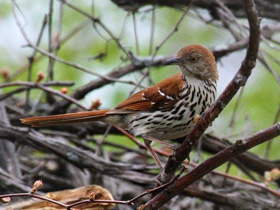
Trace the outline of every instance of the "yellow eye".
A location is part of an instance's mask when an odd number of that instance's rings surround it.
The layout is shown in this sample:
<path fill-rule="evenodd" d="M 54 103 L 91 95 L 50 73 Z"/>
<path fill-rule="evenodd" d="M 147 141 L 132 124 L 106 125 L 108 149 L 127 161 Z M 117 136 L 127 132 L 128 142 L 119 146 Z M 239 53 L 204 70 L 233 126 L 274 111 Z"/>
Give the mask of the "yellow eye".
<path fill-rule="evenodd" d="M 193 57 L 189 60 L 193 63 L 196 63 L 198 59 L 197 57 Z"/>

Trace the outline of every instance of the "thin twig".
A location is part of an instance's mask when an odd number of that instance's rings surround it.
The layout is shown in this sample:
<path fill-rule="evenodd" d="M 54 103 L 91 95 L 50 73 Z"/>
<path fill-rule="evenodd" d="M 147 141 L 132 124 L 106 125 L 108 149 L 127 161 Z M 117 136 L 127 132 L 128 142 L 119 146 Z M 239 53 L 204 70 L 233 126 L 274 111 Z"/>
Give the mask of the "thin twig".
<path fill-rule="evenodd" d="M 138 55 L 140 55 L 140 50 L 138 38 L 137 25 L 135 14 L 135 12 L 132 12 L 133 21 L 134 35 L 135 39 L 136 53 Z"/>
<path fill-rule="evenodd" d="M 52 31 L 53 9 L 53 0 L 49 0 L 49 5 L 48 22 L 48 52 L 51 53 L 52 53 L 53 49 L 52 45 L 53 41 Z M 52 80 L 53 80 L 53 66 L 54 62 L 53 58 L 49 57 L 48 72 L 46 80 L 48 81 L 49 79 Z"/>
<path fill-rule="evenodd" d="M 22 86 L 37 87 L 39 84 L 45 86 L 71 86 L 75 84 L 74 82 L 70 81 L 53 81 L 41 83 L 31 82 L 19 81 L 17 82 L 11 82 L 0 84 L 0 88 L 2 88 L 14 86 Z"/>
<path fill-rule="evenodd" d="M 70 62 L 58 57 L 53 54 L 39 48 L 30 41 L 26 34 L 15 13 L 15 11 L 13 8 L 14 16 L 15 18 L 18 26 L 24 38 L 30 47 L 34 49 L 40 53 L 55 60 L 59 62 L 73 67 L 77 69 L 81 70 L 85 72 L 96 76 L 106 80 L 122 83 L 133 85 L 135 85 L 136 84 L 132 81 L 124 81 L 117 79 L 108 77 L 95 72 L 90 69 L 79 64 L 74 63 Z M 14 0 L 11 1 L 14 2 Z"/>
<path fill-rule="evenodd" d="M 61 38 L 60 45 L 60 46 L 65 43 L 73 37 L 79 32 L 81 31 L 81 29 L 87 25 L 88 25 L 89 21 L 84 21 L 86 22 L 83 22 L 74 27 L 74 28 Z M 28 64 L 25 65 L 21 67 L 13 74 L 8 78 L 8 81 L 11 81 L 15 79 L 23 73 L 28 68 Z M 38 55 L 40 56 L 35 57 L 33 62 L 35 63 L 40 61 L 40 60 L 44 58 L 44 56 L 42 55 Z"/>
<path fill-rule="evenodd" d="M 73 9 L 74 10 L 90 19 L 95 23 L 99 24 L 107 33 L 117 44 L 120 49 L 125 53 L 128 58 L 130 57 L 128 53 L 121 43 L 120 44 L 120 40 L 116 37 L 114 35 L 110 30 L 100 19 L 93 16 L 89 14 L 84 11 L 83 11 L 74 5 L 70 3 L 69 2 L 64 0 L 59 0 L 61 1 L 66 5 Z"/>
<path fill-rule="evenodd" d="M 266 146 L 264 157 L 267 159 L 269 158 L 271 148 L 273 141 L 269 141 Z M 279 104 L 277 112 L 274 119 L 274 123 L 273 121 L 274 124 L 277 123 L 280 118 L 280 104 Z"/>
<path fill-rule="evenodd" d="M 155 27 L 155 8 L 156 10 L 155 6 L 153 6 L 152 13 L 151 22 L 150 31 L 150 35 L 149 50 L 149 56 L 152 55 L 154 41 Z"/>
<path fill-rule="evenodd" d="M 148 68 L 143 74 L 143 75 L 138 82 L 135 87 L 131 90 L 130 95 L 135 92 L 135 91 L 144 80 L 149 74 L 149 72 L 156 55 L 160 49 L 170 38 L 174 33 L 178 31 L 178 28 L 181 23 L 186 15 L 190 10 L 192 1 L 190 1 L 188 9 L 186 10 L 176 24 L 173 29 L 162 41 L 159 45 L 157 45 L 151 59 L 151 63 L 147 66 Z"/>
<path fill-rule="evenodd" d="M 34 62 L 35 56 L 37 51 L 35 50 L 34 49 L 32 54 L 28 59 L 29 63 L 28 64 L 28 76 L 27 81 L 31 82 L 32 71 L 32 67 Z M 43 33 L 44 30 L 47 22 L 47 16 L 45 15 L 43 20 L 41 28 L 36 42 L 36 46 L 39 46 Z M 29 102 L 30 91 L 28 89 L 26 92 L 26 100 L 25 104 L 27 105 L 26 107 L 28 106 Z"/>
<path fill-rule="evenodd" d="M 110 203 L 128 205 L 132 205 L 126 201 L 112 200 L 91 199 L 87 199 L 70 204 L 65 204 L 61 202 L 57 201 L 53 199 L 41 196 L 34 193 L 29 192 L 27 193 L 14 193 L 10 194 L 0 195 L 0 198 L 13 197 L 27 197 L 39 199 L 51 203 L 55 204 L 68 210 L 69 210 L 74 207 L 84 204 L 93 203 Z"/>
<path fill-rule="evenodd" d="M 229 130 L 227 135 L 229 136 L 231 133 L 233 129 L 235 124 L 236 118 L 238 107 L 240 103 L 244 90 L 244 88 L 242 87 L 239 94 L 237 99 L 236 100 L 232 114 L 229 125 Z"/>

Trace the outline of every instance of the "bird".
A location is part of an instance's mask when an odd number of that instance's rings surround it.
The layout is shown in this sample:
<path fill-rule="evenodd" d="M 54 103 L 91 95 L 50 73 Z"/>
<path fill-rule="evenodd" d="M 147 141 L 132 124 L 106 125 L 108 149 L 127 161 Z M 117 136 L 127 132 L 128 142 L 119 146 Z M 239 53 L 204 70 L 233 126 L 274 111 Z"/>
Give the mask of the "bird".
<path fill-rule="evenodd" d="M 94 121 L 99 121 L 118 126 L 125 129 L 135 136 L 143 137 L 145 146 L 150 152 L 160 169 L 162 169 L 162 165 L 157 155 L 151 146 L 151 142 L 157 139 L 161 141 L 176 139 L 186 136 L 194 127 L 196 123 L 197 117 L 202 115 L 211 105 L 215 101 L 216 93 L 216 86 L 219 75 L 215 58 L 211 52 L 203 46 L 194 44 L 186 46 L 180 49 L 176 56 L 163 60 L 162 66 L 175 65 L 179 66 L 180 72 L 166 79 L 151 87 L 142 90 L 134 94 L 122 102 L 113 109 L 97 110 L 73 113 L 45 116 L 25 118 L 21 119 L 22 123 L 36 127 L 68 124 L 71 123 L 78 123 Z"/>

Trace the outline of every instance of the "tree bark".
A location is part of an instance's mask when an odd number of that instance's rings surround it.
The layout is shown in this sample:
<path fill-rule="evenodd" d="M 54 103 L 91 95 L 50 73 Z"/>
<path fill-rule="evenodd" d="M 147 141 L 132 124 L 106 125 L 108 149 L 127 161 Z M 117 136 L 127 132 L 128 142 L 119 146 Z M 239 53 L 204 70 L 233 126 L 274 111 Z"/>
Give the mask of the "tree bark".
<path fill-rule="evenodd" d="M 132 0 L 134 1 L 128 0 L 112 0 L 115 4 L 124 9 L 130 11 L 136 11 L 141 7 L 149 5 L 164 6 L 176 8 L 182 8 L 189 5 L 190 0 Z M 268 18 L 275 20 L 280 20 L 280 1 L 276 0 L 256 0 L 255 3 L 260 17 Z M 246 14 L 245 14 L 241 0 L 219 0 L 224 4 L 231 10 L 236 17 L 246 18 Z M 209 11 L 213 18 L 218 18 L 215 14 L 217 4 L 216 1 L 206 0 L 193 0 L 193 5 L 199 8 L 205 9 Z"/>

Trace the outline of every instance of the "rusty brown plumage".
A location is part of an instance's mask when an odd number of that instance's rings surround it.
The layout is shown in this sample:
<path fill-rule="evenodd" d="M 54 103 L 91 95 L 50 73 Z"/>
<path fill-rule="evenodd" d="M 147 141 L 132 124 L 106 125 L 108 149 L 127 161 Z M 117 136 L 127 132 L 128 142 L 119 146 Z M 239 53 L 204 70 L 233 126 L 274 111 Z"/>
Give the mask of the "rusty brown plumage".
<path fill-rule="evenodd" d="M 55 125 L 59 125 L 73 123 L 77 123 L 90 121 L 95 120 L 99 120 L 99 118 L 105 116 L 106 114 L 109 110 L 94 110 L 96 111 L 83 112 L 71 113 L 56 115 L 45 116 L 39 117 L 33 117 L 20 119 L 23 124 L 31 125 L 33 127 L 39 127 Z"/>
<path fill-rule="evenodd" d="M 216 93 L 216 82 L 218 78 L 218 73 L 215 59 L 211 52 L 204 47 L 199 45 L 191 45 L 181 49 L 178 53 L 176 57 L 164 61 L 163 65 L 179 65 L 181 72 L 171 77 L 166 79 L 152 87 L 139 91 L 121 103 L 113 109 L 109 110 L 101 110 L 40 117 L 34 117 L 21 119 L 22 123 L 35 127 L 66 124 L 71 123 L 78 123 L 92 121 L 102 121 L 111 124 L 117 125 L 126 129 L 136 136 L 142 136 L 145 140 L 146 147 L 150 150 L 154 158 L 160 167 L 160 162 L 149 144 L 152 138 L 165 139 L 175 139 L 187 135 L 190 130 L 195 126 L 195 117 L 200 115 L 214 102 Z"/>
<path fill-rule="evenodd" d="M 185 85 L 185 81 L 182 78 L 182 73 L 177 74 L 162 81 L 154 86 L 138 92 L 130 97 L 126 100 L 119 104 L 115 109 L 121 109 L 139 111 L 151 111 L 159 109 L 170 109 L 178 102 L 179 98 L 179 94 L 182 90 Z"/>

